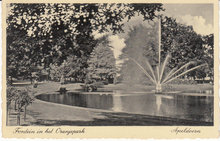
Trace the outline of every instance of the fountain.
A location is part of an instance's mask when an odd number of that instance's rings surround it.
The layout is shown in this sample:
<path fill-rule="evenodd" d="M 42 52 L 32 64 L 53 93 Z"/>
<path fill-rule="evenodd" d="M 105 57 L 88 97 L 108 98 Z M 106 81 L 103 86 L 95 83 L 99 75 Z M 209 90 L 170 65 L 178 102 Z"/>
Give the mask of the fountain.
<path fill-rule="evenodd" d="M 168 53 L 163 63 L 161 65 L 161 22 L 160 18 L 158 18 L 159 20 L 158 28 L 159 30 L 158 34 L 159 38 L 158 53 L 158 63 L 155 69 L 151 66 L 148 60 L 146 60 L 146 64 L 150 71 L 151 72 L 149 72 L 133 58 L 127 55 L 127 57 L 131 59 L 144 73 L 155 86 L 155 93 L 162 93 L 162 85 L 166 84 L 184 75 L 189 72 L 194 70 L 198 68 L 206 65 L 207 64 L 203 64 L 199 65 L 187 70 L 187 67 L 195 62 L 190 61 L 192 62 L 187 63 L 181 67 L 179 68 L 176 67 L 174 68 L 166 75 L 164 73 L 166 67 L 169 59 L 170 58 L 170 54 Z M 182 72 L 181 71 L 183 70 L 186 69 L 186 71 Z"/>

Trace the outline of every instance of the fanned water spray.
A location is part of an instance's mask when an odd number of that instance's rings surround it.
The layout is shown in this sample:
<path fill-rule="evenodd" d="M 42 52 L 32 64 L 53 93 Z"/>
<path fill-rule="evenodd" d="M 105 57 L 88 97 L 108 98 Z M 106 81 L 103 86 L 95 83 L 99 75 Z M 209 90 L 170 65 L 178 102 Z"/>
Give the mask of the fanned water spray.
<path fill-rule="evenodd" d="M 151 66 L 148 60 L 146 60 L 146 64 L 150 71 L 151 72 L 149 72 L 139 63 L 133 58 L 127 55 L 127 57 L 133 61 L 143 72 L 155 86 L 155 93 L 162 93 L 162 85 L 165 84 L 166 84 L 184 75 L 189 72 L 199 68 L 200 67 L 204 66 L 207 64 L 202 64 L 194 67 L 187 70 L 187 67 L 192 64 L 194 63 L 192 62 L 186 63 L 186 64 L 179 68 L 177 67 L 173 68 L 169 73 L 165 75 L 164 71 L 165 71 L 167 65 L 170 57 L 170 54 L 168 53 L 163 63 L 161 65 L 161 20 L 162 19 L 158 18 L 158 37 L 159 35 L 158 42 L 158 63 L 155 69 L 153 69 L 152 64 Z M 185 69 L 185 71 L 181 72 L 181 71 Z"/>

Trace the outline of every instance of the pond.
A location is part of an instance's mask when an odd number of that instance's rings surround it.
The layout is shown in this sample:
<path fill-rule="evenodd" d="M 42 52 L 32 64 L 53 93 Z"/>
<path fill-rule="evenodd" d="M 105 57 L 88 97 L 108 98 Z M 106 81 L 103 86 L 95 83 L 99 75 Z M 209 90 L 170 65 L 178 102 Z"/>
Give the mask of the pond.
<path fill-rule="evenodd" d="M 210 122 L 213 122 L 213 96 L 202 96 L 174 94 L 157 94 L 129 93 L 123 94 L 125 93 L 117 93 L 119 92 L 111 93 L 102 92 L 96 93 L 87 93 L 81 94 L 80 92 L 76 93 L 71 92 L 64 94 L 42 94 L 37 96 L 37 98 L 44 101 L 62 104 L 74 106 L 84 107 L 88 108 L 101 109 L 117 112 L 122 112 L 136 114 L 146 115 L 168 117 L 181 119 Z"/>

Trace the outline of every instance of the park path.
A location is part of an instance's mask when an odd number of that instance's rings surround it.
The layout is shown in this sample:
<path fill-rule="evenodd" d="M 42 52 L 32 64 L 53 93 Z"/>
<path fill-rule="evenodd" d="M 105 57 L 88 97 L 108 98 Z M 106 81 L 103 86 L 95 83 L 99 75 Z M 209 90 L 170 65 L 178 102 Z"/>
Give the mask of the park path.
<path fill-rule="evenodd" d="M 94 112 L 95 110 L 77 107 L 60 104 L 46 102 L 39 100 L 36 99 L 34 103 L 30 106 L 28 108 L 28 114 L 32 116 L 34 119 L 39 120 L 56 120 L 75 121 L 91 121 L 95 118 L 105 118 L 98 113 L 100 112 Z"/>

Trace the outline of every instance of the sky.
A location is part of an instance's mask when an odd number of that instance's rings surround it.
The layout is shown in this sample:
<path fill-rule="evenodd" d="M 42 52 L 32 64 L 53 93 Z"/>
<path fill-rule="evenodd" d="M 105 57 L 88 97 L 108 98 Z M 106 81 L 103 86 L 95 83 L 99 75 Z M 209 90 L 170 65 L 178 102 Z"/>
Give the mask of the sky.
<path fill-rule="evenodd" d="M 181 23 L 183 23 L 187 25 L 192 25 L 195 31 L 200 34 L 202 35 L 206 35 L 212 33 L 213 33 L 214 29 L 213 28 L 213 6 L 212 4 L 165 4 L 164 7 L 166 9 L 164 13 L 165 15 L 170 16 L 175 18 Z"/>
<path fill-rule="evenodd" d="M 166 10 L 160 14 L 162 14 L 171 17 L 176 18 L 178 23 L 179 22 L 187 25 L 191 25 L 197 33 L 202 35 L 206 35 L 210 34 L 214 32 L 213 23 L 214 19 L 212 18 L 214 17 L 213 12 L 213 5 L 211 4 L 164 4 L 163 6 Z M 124 28 L 125 32 L 124 34 L 110 35 L 109 38 L 111 44 L 114 49 L 113 49 L 116 60 L 121 53 L 121 50 L 125 47 L 126 33 L 128 32 L 129 28 L 137 25 L 142 24 L 147 25 L 148 23 L 146 20 L 144 23 L 141 16 L 134 16 L 130 21 L 125 23 L 125 27 Z M 94 36 L 99 37 L 103 35 L 97 34 Z M 116 63 L 121 62 L 118 59 Z"/>

